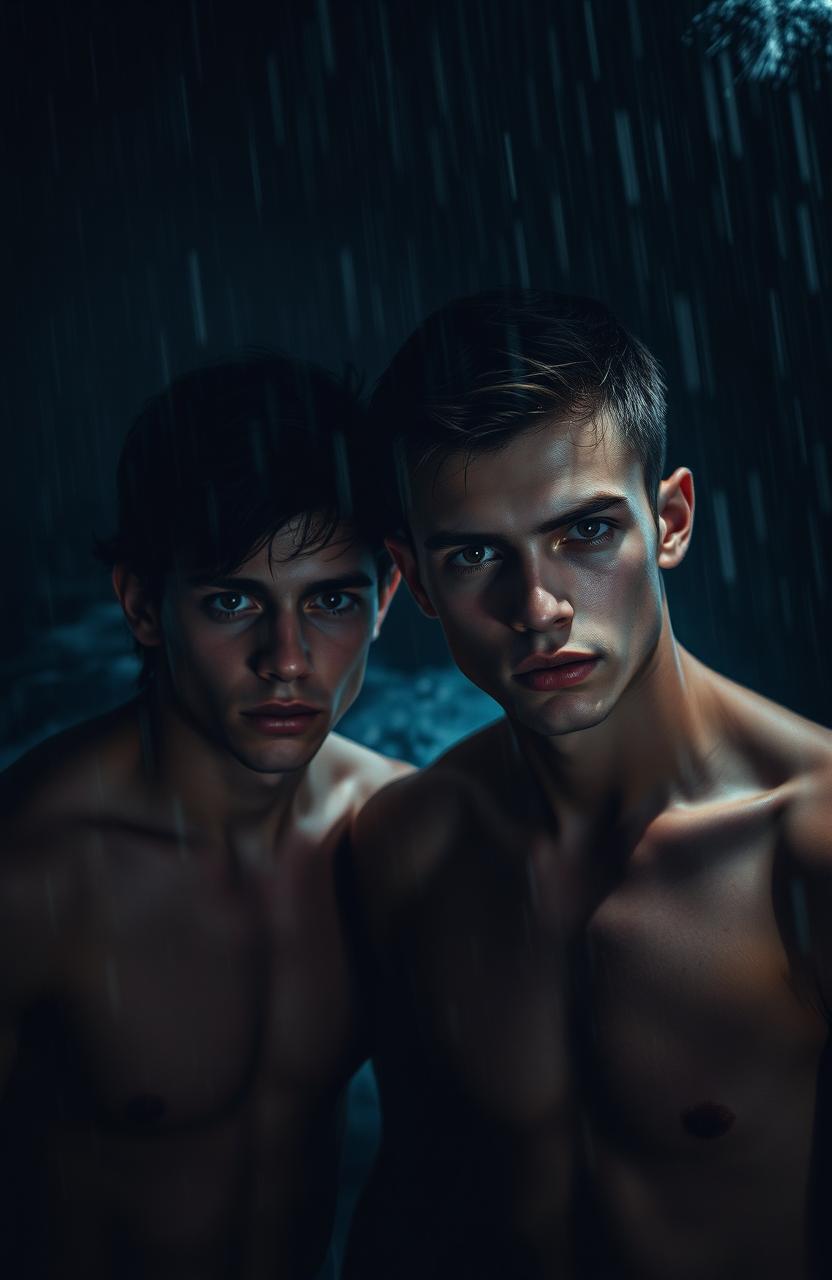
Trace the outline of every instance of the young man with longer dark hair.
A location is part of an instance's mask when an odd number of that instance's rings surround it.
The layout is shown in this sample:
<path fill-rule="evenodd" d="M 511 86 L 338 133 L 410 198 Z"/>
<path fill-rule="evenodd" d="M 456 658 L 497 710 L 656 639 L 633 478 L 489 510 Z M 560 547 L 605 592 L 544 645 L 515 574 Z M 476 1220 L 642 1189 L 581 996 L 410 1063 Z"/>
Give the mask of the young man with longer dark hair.
<path fill-rule="evenodd" d="M 100 549 L 143 661 L 141 692 L 130 704 L 44 744 L 5 775 L 3 852 L 0 861 L 0 1111 L 3 1275 L 119 1280 L 206 1280 L 217 1277 L 310 1277 L 322 1263 L 331 1229 L 344 1086 L 364 1055 L 336 902 L 335 851 L 367 796 L 404 768 L 330 732 L 360 691 L 367 657 L 399 578 L 352 506 L 349 465 L 359 415 L 353 395 L 323 370 L 275 355 L 220 363 L 181 378 L 149 403 L 129 433 L 119 467 L 117 533 Z"/>
<path fill-rule="evenodd" d="M 601 305 L 586 299 L 521 292 L 475 296 L 441 308 L 410 338 L 381 378 L 371 409 L 375 449 L 402 483 L 378 486 L 399 499 L 387 515 L 388 546 L 424 613 L 439 620 L 460 670 L 501 704 L 506 716 L 455 748 L 432 767 L 379 793 L 357 820 L 353 866 L 362 946 L 376 1011 L 374 1054 L 384 1115 L 382 1154 L 354 1224 L 346 1272 L 350 1280 L 619 1277 L 635 1280 L 791 1280 L 825 1270 L 810 1238 L 829 1145 L 822 1071 L 832 997 L 832 860 L 829 733 L 705 668 L 674 639 L 662 579 L 687 553 L 694 511 L 694 478 L 684 466 L 664 476 L 664 387 L 657 361 Z"/>

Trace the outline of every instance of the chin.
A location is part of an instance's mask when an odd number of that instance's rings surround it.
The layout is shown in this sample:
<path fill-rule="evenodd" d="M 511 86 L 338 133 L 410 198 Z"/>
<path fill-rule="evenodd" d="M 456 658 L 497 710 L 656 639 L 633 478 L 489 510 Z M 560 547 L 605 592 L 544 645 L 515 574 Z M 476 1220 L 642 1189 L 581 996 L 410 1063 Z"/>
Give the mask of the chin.
<path fill-rule="evenodd" d="M 592 728 L 602 723 L 610 713 L 611 707 L 598 701 L 580 701 L 572 696 L 568 701 L 557 694 L 547 705 L 536 710 L 526 707 L 514 708 L 511 715 L 530 730 L 543 736 L 557 736 Z"/>
<path fill-rule="evenodd" d="M 316 744 L 314 748 L 304 750 L 261 753 L 238 754 L 237 759 L 253 772 L 264 774 L 282 774 L 296 771 L 308 765 L 317 753 L 320 744 Z"/>
<path fill-rule="evenodd" d="M 314 740 L 301 736 L 256 745 L 246 744 L 229 744 L 229 749 L 236 759 L 247 768 L 255 772 L 264 774 L 283 773 L 295 771 L 304 767 L 313 759 L 325 740 L 316 736 Z"/>

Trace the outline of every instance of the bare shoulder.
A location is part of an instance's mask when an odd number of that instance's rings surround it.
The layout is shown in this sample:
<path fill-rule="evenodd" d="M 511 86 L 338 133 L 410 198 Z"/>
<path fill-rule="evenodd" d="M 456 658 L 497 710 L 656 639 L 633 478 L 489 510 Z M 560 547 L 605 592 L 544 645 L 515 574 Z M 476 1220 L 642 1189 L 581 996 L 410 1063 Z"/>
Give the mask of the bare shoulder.
<path fill-rule="evenodd" d="M 502 717 L 457 743 L 436 761 L 436 768 L 451 774 L 463 784 L 466 793 L 469 797 L 485 792 L 496 803 L 502 802 L 516 785 L 519 776 L 526 773 L 527 767 L 522 761 L 514 733 L 507 718 Z"/>
<path fill-rule="evenodd" d="M 60 982 L 75 939 L 84 932 L 87 877 L 85 856 L 89 848 L 89 826 L 107 815 L 113 804 L 111 793 L 118 780 L 114 771 L 122 767 L 125 750 L 124 720 L 111 715 L 56 736 L 27 754 L 0 777 L 0 1008 L 7 1017 Z"/>
<path fill-rule="evenodd" d="M 832 763 L 832 733 L 829 729 L 695 663 L 705 677 L 721 732 L 741 755 L 760 773 L 762 781 L 772 787 L 796 785 L 803 779 L 822 774 Z"/>
<path fill-rule="evenodd" d="M 0 775 L 0 945 L 5 973 L 41 971 L 41 962 L 33 963 L 37 954 L 45 964 L 67 934 L 69 925 L 79 920 L 85 882 L 84 854 L 89 848 L 89 830 L 116 814 L 124 799 L 126 774 L 140 752 L 133 704 L 63 732 L 36 747 Z"/>
<path fill-rule="evenodd" d="M 809 981 L 816 988 L 821 1014 L 832 1025 L 832 765 L 826 763 L 798 778 L 790 788 L 782 817 L 780 848 L 784 858 L 793 926 L 803 961 L 807 964 Z"/>
<path fill-rule="evenodd" d="M 107 814 L 117 805 L 140 755 L 140 735 L 135 704 L 128 704 L 116 711 L 74 727 L 49 739 L 29 752 L 0 775 L 0 819 L 4 832 L 4 845 L 14 842 L 27 842 L 52 829 L 65 829 L 80 821 L 88 821 Z"/>
<path fill-rule="evenodd" d="M 361 828 L 364 832 L 377 826 L 377 819 L 394 819 L 424 835 L 437 828 L 444 829 L 452 818 L 469 812 L 472 802 L 476 803 L 483 793 L 491 793 L 499 766 L 495 767 L 503 755 L 504 743 L 503 722 L 497 722 L 463 740 L 423 770 L 409 772 L 373 799 L 361 820 Z"/>
<path fill-rule="evenodd" d="M 796 874 L 827 876 L 832 886 L 832 731 L 724 678 L 708 673 L 714 693 L 719 724 L 736 749 L 752 764 L 768 790 L 777 792 L 781 847 Z"/>
<path fill-rule="evenodd" d="M 502 821 L 499 802 L 495 794 L 495 782 L 505 746 L 502 722 L 497 722 L 465 739 L 425 769 L 405 775 L 377 793 L 363 809 L 354 826 L 352 842 L 356 867 L 369 895 L 375 898 L 403 898 L 418 890 L 459 843 L 478 829 L 493 830 Z"/>
<path fill-rule="evenodd" d="M 791 788 L 783 820 L 783 837 L 786 850 L 794 865 L 812 879 L 822 878 L 832 888 L 832 761 L 828 761 L 797 779 Z"/>
<path fill-rule="evenodd" d="M 715 677 L 712 686 L 721 730 L 751 769 L 766 791 L 776 796 L 780 828 L 780 847 L 795 873 L 808 874 L 832 870 L 832 731 L 722 677 Z"/>
<path fill-rule="evenodd" d="M 392 782 L 413 772 L 415 767 L 404 761 L 384 756 L 360 744 L 337 733 L 332 733 L 327 740 L 325 748 L 331 785 L 348 784 L 355 797 L 355 813 L 359 810 L 375 793 Z"/>

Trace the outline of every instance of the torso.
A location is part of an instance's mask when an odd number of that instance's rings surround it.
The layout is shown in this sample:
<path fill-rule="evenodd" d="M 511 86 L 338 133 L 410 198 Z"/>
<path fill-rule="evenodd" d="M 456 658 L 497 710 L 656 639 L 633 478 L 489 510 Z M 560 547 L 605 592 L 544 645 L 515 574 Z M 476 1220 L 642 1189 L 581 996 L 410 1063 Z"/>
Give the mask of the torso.
<path fill-rule="evenodd" d="M 434 793 L 447 801 L 454 836 L 402 904 L 386 952 L 387 965 L 379 996 L 377 1067 L 385 1110 L 385 1148 L 353 1238 L 351 1275 L 560 1277 L 716 1280 L 743 1275 L 790 1278 L 807 1273 L 805 1218 L 817 1076 L 828 1028 L 800 959 L 799 907 L 782 858 L 778 832 L 791 784 L 754 786 L 703 795 L 693 806 L 666 809 L 637 832 L 609 833 L 593 850 L 568 847 L 553 832 L 523 774 L 514 768 L 504 725 L 486 731 L 439 768 Z"/>
<path fill-rule="evenodd" d="M 237 861 L 215 845 L 115 816 L 73 814 L 54 832 L 53 875 L 73 878 L 77 924 L 54 990 L 27 1011 L 19 1033 L 18 1054 L 6 1098 L 21 1144 L 40 1134 L 40 1260 L 31 1266 L 50 1276 L 192 1278 L 313 1275 L 326 1248 L 335 1192 L 341 1093 L 361 1057 L 356 1002 L 336 901 L 334 860 L 360 794 L 347 767 L 324 823 L 286 832 L 273 856 Z M 30 1216 L 24 1188 L 17 1193 Z"/>
<path fill-rule="evenodd" d="M 781 898 L 777 864 L 778 812 L 786 795 L 747 795 L 670 822 L 636 849 L 623 883 L 599 905 L 588 924 L 589 983 L 596 1035 L 587 1035 L 593 1098 L 588 1110 L 594 1136 L 597 1186 L 619 1254 L 639 1276 L 728 1277 L 743 1273 L 776 1277 L 805 1275 L 805 1214 L 817 1072 L 827 1032 L 796 957 L 787 953 L 782 926 L 792 907 Z"/>

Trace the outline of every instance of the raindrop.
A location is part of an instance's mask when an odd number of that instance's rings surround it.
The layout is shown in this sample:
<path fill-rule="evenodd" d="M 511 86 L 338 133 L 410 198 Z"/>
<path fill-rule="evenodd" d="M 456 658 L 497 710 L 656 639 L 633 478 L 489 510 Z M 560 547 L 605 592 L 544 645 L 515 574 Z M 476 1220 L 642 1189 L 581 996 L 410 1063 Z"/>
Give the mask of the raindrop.
<path fill-rule="evenodd" d="M 196 250 L 191 250 L 188 255 L 188 265 L 191 303 L 195 337 L 198 343 L 204 346 L 207 342 L 207 333 L 202 286 L 199 259 Z"/>
<path fill-rule="evenodd" d="M 728 585 L 733 584 L 736 578 L 736 566 L 728 512 L 728 500 L 725 492 L 721 489 L 714 489 L 712 497 L 717 534 L 717 542 L 719 553 L 720 567 L 723 578 Z"/>
<path fill-rule="evenodd" d="M 622 109 L 616 109 L 615 114 L 616 137 L 621 168 L 626 202 L 630 206 L 636 206 L 640 200 L 640 193 L 629 113 Z"/>

